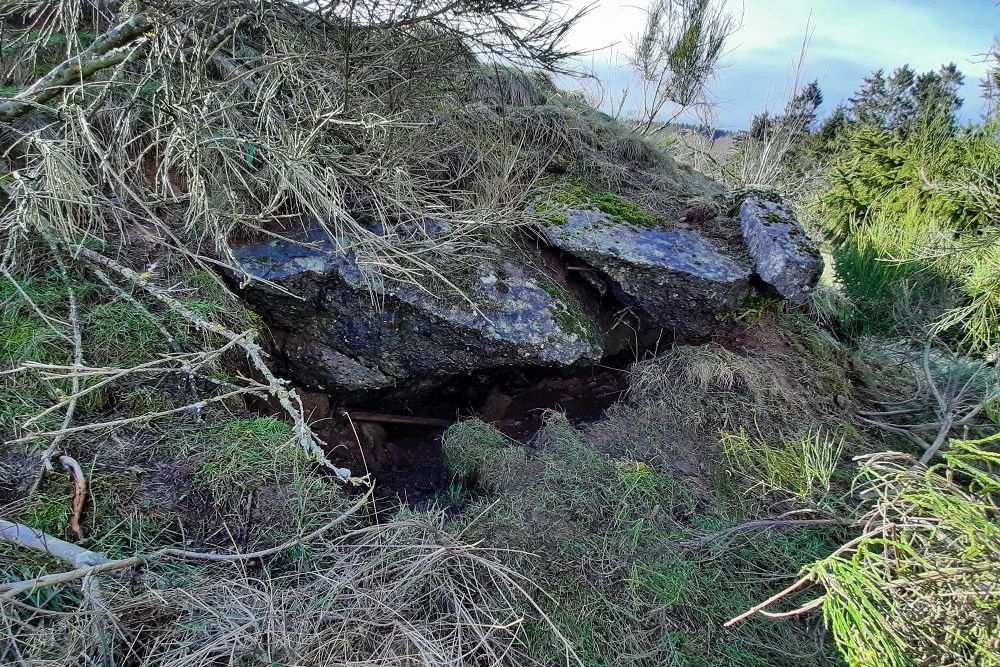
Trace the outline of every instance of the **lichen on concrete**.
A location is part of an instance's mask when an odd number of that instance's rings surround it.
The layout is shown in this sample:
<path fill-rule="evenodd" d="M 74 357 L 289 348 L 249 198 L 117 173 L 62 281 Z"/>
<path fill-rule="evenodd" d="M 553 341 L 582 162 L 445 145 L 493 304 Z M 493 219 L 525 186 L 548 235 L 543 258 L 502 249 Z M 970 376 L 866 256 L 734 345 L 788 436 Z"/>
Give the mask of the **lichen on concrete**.
<path fill-rule="evenodd" d="M 728 255 L 696 231 L 641 226 L 615 219 L 610 215 L 597 210 L 573 210 L 568 212 L 566 224 L 545 226 L 542 232 L 553 246 L 588 263 L 600 272 L 609 282 L 621 302 L 639 308 L 645 316 L 683 336 L 697 337 L 707 334 L 716 321 L 716 314 L 734 308 L 749 291 L 750 268 L 740 259 Z"/>
<path fill-rule="evenodd" d="M 244 295 L 272 325 L 294 331 L 299 340 L 335 351 L 336 356 L 307 350 L 288 360 L 290 364 L 301 366 L 302 375 L 318 376 L 304 366 L 334 359 L 324 376 L 327 382 L 345 367 L 344 358 L 358 360 L 364 368 L 402 380 L 416 376 L 440 376 L 508 365 L 568 366 L 584 360 L 595 361 L 602 356 L 599 330 L 569 292 L 552 290 L 552 277 L 512 257 L 482 260 L 471 279 L 463 283 L 463 292 L 427 289 L 408 283 L 365 279 L 351 250 L 315 230 L 294 240 L 283 239 L 236 249 L 237 271 L 273 282 L 291 293 L 306 297 L 303 303 L 260 282 L 251 282 Z M 355 370 L 340 384 L 353 386 L 366 379 L 381 385 L 380 376 Z"/>
<path fill-rule="evenodd" d="M 788 207 L 780 203 L 759 197 L 750 197 L 741 204 L 739 214 L 740 223 L 749 251 L 755 262 L 755 272 L 785 298 L 797 303 L 805 302 L 817 284 L 823 269 L 823 261 L 818 249 L 809 238 Z"/>

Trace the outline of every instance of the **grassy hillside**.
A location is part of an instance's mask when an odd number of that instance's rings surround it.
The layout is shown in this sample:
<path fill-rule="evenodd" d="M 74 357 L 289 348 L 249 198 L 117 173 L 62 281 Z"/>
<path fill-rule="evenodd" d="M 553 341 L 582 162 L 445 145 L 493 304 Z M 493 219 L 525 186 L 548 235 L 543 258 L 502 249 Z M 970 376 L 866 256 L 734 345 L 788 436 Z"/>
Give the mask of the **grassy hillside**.
<path fill-rule="evenodd" d="M 859 107 L 820 125 L 814 91 L 701 165 L 716 181 L 678 162 L 683 153 L 651 124 L 611 118 L 550 82 L 569 56 L 561 40 L 574 21 L 535 0 L 335 5 L 178 2 L 133 6 L 24 0 L 3 14 L 0 96 L 0 663 L 22 665 L 337 665 L 826 666 L 992 665 L 999 664 L 1000 454 L 998 156 L 995 126 L 957 127 L 949 97 L 891 122 Z M 477 377 L 392 397 L 405 424 L 413 404 L 447 417 L 448 429 L 392 442 L 400 459 L 429 451 L 443 459 L 444 479 L 429 495 L 398 497 L 362 468 L 341 469 L 339 455 L 385 445 L 388 426 L 334 415 L 341 397 L 303 390 L 280 376 L 277 333 L 239 297 L 243 278 L 229 270 L 238 244 L 292 238 L 305 221 L 317 222 L 371 288 L 371 313 L 382 313 L 381 285 L 403 283 L 464 305 L 464 289 L 483 257 L 530 252 L 558 264 L 538 232 L 582 206 L 641 229 L 682 223 L 730 246 L 742 243 L 730 215 L 746 195 L 784 196 L 823 245 L 829 269 L 810 302 L 800 307 L 760 293 L 719 315 L 708 339 L 675 345 L 669 331 L 643 341 L 628 307 L 614 309 L 619 348 L 592 369 L 518 369 L 499 377 L 530 386 L 521 395 Z M 659 35 L 664 90 L 696 102 L 691 83 L 668 68 L 699 63 L 721 47 L 720 35 L 700 35 L 709 2 L 691 2 L 683 29 Z M 584 391 L 608 392 L 579 402 L 611 407 L 580 420 L 561 411 Z M 587 266 L 570 266 L 608 305 L 618 298 Z M 516 414 L 519 431 L 486 413 L 497 405 Z M 949 91 L 947 73 L 924 83 Z M 466 394 L 490 394 L 473 412 Z"/>

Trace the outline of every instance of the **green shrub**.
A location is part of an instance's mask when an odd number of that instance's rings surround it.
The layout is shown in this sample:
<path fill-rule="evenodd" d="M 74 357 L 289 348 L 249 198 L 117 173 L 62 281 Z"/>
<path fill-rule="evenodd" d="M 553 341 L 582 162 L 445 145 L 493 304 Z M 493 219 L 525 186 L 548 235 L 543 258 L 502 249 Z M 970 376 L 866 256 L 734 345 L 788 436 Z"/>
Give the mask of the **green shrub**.
<path fill-rule="evenodd" d="M 982 440 L 955 444 L 944 455 L 945 463 L 929 470 L 913 465 L 913 458 L 898 454 L 884 454 L 865 460 L 858 482 L 862 496 L 871 499 L 863 522 L 866 532 L 861 537 L 805 570 L 827 590 L 822 599 L 822 612 L 847 663 L 853 667 L 906 667 L 923 664 L 941 664 L 977 667 L 1000 664 L 1000 600 L 996 599 L 997 573 L 1000 568 L 1000 508 L 997 504 L 1000 435 Z"/>
<path fill-rule="evenodd" d="M 1000 146 L 996 140 L 996 126 L 974 127 L 958 132 L 945 123 L 926 122 L 895 131 L 864 126 L 852 130 L 834 160 L 820 208 L 825 224 L 833 237 L 837 272 L 849 297 L 860 310 L 869 332 L 910 331 L 922 325 L 961 341 L 974 351 L 983 352 L 1000 347 Z"/>

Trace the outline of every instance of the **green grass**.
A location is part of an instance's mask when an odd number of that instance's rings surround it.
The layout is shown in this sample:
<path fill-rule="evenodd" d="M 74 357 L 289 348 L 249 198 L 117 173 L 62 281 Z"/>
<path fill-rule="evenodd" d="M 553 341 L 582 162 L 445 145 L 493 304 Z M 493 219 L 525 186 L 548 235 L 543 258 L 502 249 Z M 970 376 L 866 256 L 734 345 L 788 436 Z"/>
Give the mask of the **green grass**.
<path fill-rule="evenodd" d="M 556 225 L 565 224 L 568 220 L 566 211 L 576 209 L 596 209 L 608 215 L 612 221 L 625 222 L 644 227 L 659 227 L 663 222 L 637 204 L 628 201 L 614 193 L 593 191 L 580 179 L 545 180 L 540 184 L 554 186 L 543 193 L 535 206 L 536 213 L 540 214 L 543 224 Z"/>
<path fill-rule="evenodd" d="M 758 430 L 756 435 L 749 434 L 745 427 L 741 427 L 738 434 L 723 432 L 721 436 L 724 453 L 732 466 L 749 480 L 759 482 L 772 489 L 783 491 L 804 500 L 810 499 L 821 501 L 831 492 L 831 485 L 836 469 L 840 465 L 844 444 L 844 438 L 819 430 L 792 437 L 776 436 L 773 443 Z"/>
<path fill-rule="evenodd" d="M 64 539 L 72 539 L 70 528 L 70 510 L 74 493 L 73 486 L 64 478 L 57 478 L 54 483 L 48 485 L 44 493 L 38 494 L 32 498 L 22 512 L 17 513 L 17 520 L 57 537 Z"/>
<path fill-rule="evenodd" d="M 723 633 L 720 624 L 774 592 L 784 577 L 793 577 L 804 565 L 829 553 L 836 533 L 822 528 L 754 534 L 734 541 L 723 549 L 677 549 L 678 542 L 742 522 L 751 506 L 744 495 L 720 486 L 723 495 L 706 504 L 703 491 L 667 473 L 668 467 L 603 453 L 588 434 L 572 427 L 561 414 L 549 414 L 543 432 L 530 451 L 507 440 L 482 422 L 466 422 L 451 428 L 444 439 L 451 470 L 477 470 L 479 474 L 496 474 L 483 497 L 475 498 L 453 525 L 469 537 L 511 549 L 510 564 L 528 575 L 552 597 L 544 607 L 587 667 L 630 665 L 781 665 L 822 664 L 829 655 L 794 660 L 785 654 L 803 655 L 806 640 L 796 624 L 743 627 Z M 558 661 L 557 648 L 539 629 L 537 636 L 528 628 L 533 653 L 543 660 Z M 496 451 L 522 449 L 522 455 L 506 457 L 502 475 L 490 468 Z"/>
<path fill-rule="evenodd" d="M 127 368 L 151 359 L 156 352 L 164 348 L 166 343 L 162 334 L 143 309 L 131 303 L 122 302 L 98 305 L 89 311 L 85 327 L 87 338 L 86 347 L 91 363 Z"/>
<path fill-rule="evenodd" d="M 267 482 L 269 477 L 277 470 L 291 466 L 296 459 L 304 456 L 299 449 L 288 444 L 292 437 L 291 428 L 285 423 L 273 418 L 252 418 L 227 421 L 219 425 L 190 431 L 184 434 L 188 441 L 188 446 L 194 446 L 201 455 L 202 459 L 197 468 L 197 477 L 217 493 L 222 494 L 240 493 Z"/>
<path fill-rule="evenodd" d="M 497 430 L 479 420 L 473 419 L 460 422 L 448 429 L 442 439 L 442 446 L 446 466 L 453 479 L 466 485 L 473 486 L 480 483 L 491 485 L 490 479 L 498 473 L 498 467 L 503 465 L 503 461 L 509 451 L 517 450 L 513 443 Z"/>
<path fill-rule="evenodd" d="M 12 368 L 25 361 L 44 363 L 66 363 L 71 355 L 68 343 L 37 315 L 8 279 L 0 277 L 0 358 L 5 368 Z M 45 407 L 58 392 L 68 390 L 68 384 L 47 381 L 43 382 L 24 374 L 0 377 L 0 424 L 8 426 L 23 419 Z M 46 278 L 17 279 L 19 286 L 43 312 L 48 311 L 54 318 L 66 318 L 67 311 L 65 287 L 61 280 Z M 58 416 L 44 423 L 54 424 Z"/>

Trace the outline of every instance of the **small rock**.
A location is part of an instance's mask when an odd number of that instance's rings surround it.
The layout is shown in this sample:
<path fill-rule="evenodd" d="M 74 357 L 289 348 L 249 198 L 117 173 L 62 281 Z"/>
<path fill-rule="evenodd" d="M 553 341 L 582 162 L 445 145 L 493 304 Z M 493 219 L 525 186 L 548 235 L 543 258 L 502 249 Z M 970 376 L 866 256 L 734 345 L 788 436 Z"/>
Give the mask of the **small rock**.
<path fill-rule="evenodd" d="M 387 435 L 387 431 L 382 425 L 372 422 L 363 422 L 358 427 L 359 435 L 366 446 L 377 448 L 382 446 L 386 441 Z"/>
<path fill-rule="evenodd" d="M 749 251 L 755 262 L 755 271 L 763 281 L 774 287 L 781 296 L 795 303 L 803 303 L 808 300 L 822 273 L 824 264 L 818 249 L 795 218 L 789 208 L 783 204 L 758 198 L 748 198 L 740 207 L 739 218 Z"/>
<path fill-rule="evenodd" d="M 541 229 L 550 244 L 597 269 L 619 301 L 639 309 L 658 325 L 673 330 L 680 339 L 706 336 L 716 324 L 718 314 L 731 311 L 749 294 L 751 269 L 742 259 L 731 256 L 697 231 L 665 229 L 653 226 L 639 226 L 613 217 L 598 210 L 576 210 L 567 212 L 565 223 L 548 224 Z"/>

